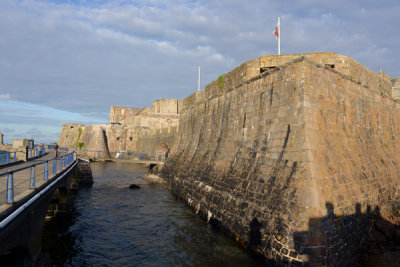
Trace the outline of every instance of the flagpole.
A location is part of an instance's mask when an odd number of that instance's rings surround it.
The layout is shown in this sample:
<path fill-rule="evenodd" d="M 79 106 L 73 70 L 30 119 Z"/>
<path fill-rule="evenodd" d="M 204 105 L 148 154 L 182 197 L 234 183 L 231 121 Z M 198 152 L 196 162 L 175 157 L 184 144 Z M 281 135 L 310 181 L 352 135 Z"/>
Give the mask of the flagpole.
<path fill-rule="evenodd" d="M 200 67 L 199 65 L 198 72 L 198 91 L 200 91 Z"/>
<path fill-rule="evenodd" d="M 278 17 L 278 26 L 279 24 L 278 31 L 278 55 L 280 55 L 280 45 L 281 31 L 280 21 L 280 17 Z"/>

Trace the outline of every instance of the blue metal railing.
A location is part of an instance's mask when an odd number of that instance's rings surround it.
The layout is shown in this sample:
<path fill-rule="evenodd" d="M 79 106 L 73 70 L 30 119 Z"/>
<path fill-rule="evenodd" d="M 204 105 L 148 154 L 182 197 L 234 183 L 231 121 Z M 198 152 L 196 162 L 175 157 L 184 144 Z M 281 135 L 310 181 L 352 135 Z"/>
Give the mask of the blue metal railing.
<path fill-rule="evenodd" d="M 14 162 L 18 161 L 17 160 L 17 153 L 27 153 L 23 151 L 10 151 L 12 152 L 6 151 L 0 151 L 0 164 L 6 164 Z M 43 156 L 46 152 L 46 148 L 44 146 L 42 147 L 36 147 L 32 149 L 28 149 L 27 154 L 27 159 L 36 158 L 34 157 L 39 157 Z"/>
<path fill-rule="evenodd" d="M 17 151 L 12 152 L 6 151 L 0 151 L 0 164 L 5 164 L 13 162 L 15 162 L 17 157 L 16 156 Z"/>
<path fill-rule="evenodd" d="M 109 151 L 88 150 L 80 150 L 80 152 L 86 152 L 97 153 L 97 159 L 101 159 L 102 153 L 108 155 L 108 154 L 112 155 L 115 154 L 115 157 L 112 158 L 125 159 L 136 159 L 146 161 L 144 160 L 164 161 L 166 160 L 166 153 L 157 153 L 159 154 L 153 153 L 132 152 L 119 151 L 121 152 Z"/>
<path fill-rule="evenodd" d="M 47 183 L 49 179 L 69 166 L 75 161 L 75 151 L 49 160 L 45 160 L 16 169 L 7 171 L 0 174 L 0 184 L 5 184 L 5 190 L 0 189 L 0 205 L 3 204 L 3 199 L 5 199 L 5 203 L 11 204 L 14 203 L 14 197 L 17 189 L 20 193 L 30 189 L 35 189 L 39 183 L 39 179 L 43 178 L 43 183 Z M 53 164 L 53 170 L 52 175 L 49 175 L 49 165 Z M 16 175 L 19 177 L 16 180 Z"/>
<path fill-rule="evenodd" d="M 32 149 L 28 149 L 28 159 L 42 156 L 46 153 L 46 149 L 43 145 L 40 149 L 40 147 L 36 147 Z"/>

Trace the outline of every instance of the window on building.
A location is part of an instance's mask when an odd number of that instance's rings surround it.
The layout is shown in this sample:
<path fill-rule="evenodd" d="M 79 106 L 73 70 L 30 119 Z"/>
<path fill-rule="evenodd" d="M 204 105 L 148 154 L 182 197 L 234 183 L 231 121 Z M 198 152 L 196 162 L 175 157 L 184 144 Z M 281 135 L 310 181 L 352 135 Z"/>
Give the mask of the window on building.
<path fill-rule="evenodd" d="M 116 139 L 117 141 L 120 140 L 120 137 L 117 137 Z"/>
<path fill-rule="evenodd" d="M 130 141 L 134 140 L 133 139 L 133 137 L 130 137 Z"/>

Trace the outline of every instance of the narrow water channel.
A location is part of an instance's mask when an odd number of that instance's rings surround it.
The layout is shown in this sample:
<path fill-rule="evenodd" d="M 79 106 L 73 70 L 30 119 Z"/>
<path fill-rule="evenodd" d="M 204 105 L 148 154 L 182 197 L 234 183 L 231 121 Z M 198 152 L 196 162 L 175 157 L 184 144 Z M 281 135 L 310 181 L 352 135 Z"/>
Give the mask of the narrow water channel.
<path fill-rule="evenodd" d="M 157 184 L 149 182 L 143 178 L 147 171 L 142 165 L 115 163 L 105 163 L 97 162 L 91 164 L 93 173 L 94 183 L 92 188 L 80 189 L 77 194 L 75 202 L 75 210 L 71 218 L 60 220 L 52 220 L 46 223 L 43 235 L 42 251 L 50 258 L 51 266 L 263 266 L 262 262 L 255 259 L 241 249 L 231 240 L 215 230 L 196 215 L 182 202 L 174 198 L 168 190 Z M 128 186 L 133 183 L 140 185 L 140 190 L 129 190 Z"/>

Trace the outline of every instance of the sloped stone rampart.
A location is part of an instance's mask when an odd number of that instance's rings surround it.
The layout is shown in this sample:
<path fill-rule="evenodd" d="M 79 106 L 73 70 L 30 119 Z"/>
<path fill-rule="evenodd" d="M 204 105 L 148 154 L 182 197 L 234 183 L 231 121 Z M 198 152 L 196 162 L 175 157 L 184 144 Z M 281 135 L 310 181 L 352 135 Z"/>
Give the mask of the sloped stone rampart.
<path fill-rule="evenodd" d="M 58 141 L 58 145 L 62 147 L 68 147 L 72 145 L 77 143 L 79 135 L 79 129 L 81 129 L 81 132 L 84 125 L 80 124 L 66 123 L 67 124 L 63 124 L 61 132 Z"/>
<path fill-rule="evenodd" d="M 292 259 L 295 263 L 304 260 L 294 249 L 294 240 L 288 233 L 307 222 L 307 218 L 299 212 L 298 188 L 301 184 L 308 163 L 304 153 L 305 140 L 304 109 L 303 105 L 304 93 L 304 80 L 302 76 L 302 65 L 292 65 L 281 71 L 275 71 L 258 79 L 245 83 L 230 91 L 206 101 L 202 104 L 191 107 L 181 114 L 180 128 L 171 158 L 164 168 L 163 175 L 175 193 L 186 201 L 199 213 L 233 237 L 244 246 L 272 258 L 273 247 L 280 246 L 279 254 L 286 260 Z"/>
<path fill-rule="evenodd" d="M 400 147 L 400 105 L 389 96 L 381 93 L 379 87 L 370 87 L 354 81 L 347 76 L 343 76 L 331 71 L 311 65 L 305 74 L 305 96 L 304 103 L 305 109 L 306 141 L 309 145 L 308 156 L 310 163 L 310 177 L 304 177 L 305 184 L 300 201 L 307 207 L 313 207 L 318 214 L 309 214 L 308 231 L 295 233 L 298 249 L 310 255 L 311 263 L 337 266 L 356 265 L 360 252 L 360 246 L 370 234 L 372 221 L 367 221 L 368 215 L 373 211 L 377 212 L 390 204 L 391 199 L 395 198 L 400 193 L 400 156 L 398 152 Z M 376 86 L 380 84 L 370 82 Z M 374 79 L 372 74 L 369 79 Z"/>
<path fill-rule="evenodd" d="M 198 213 L 248 248 L 279 262 L 295 265 L 303 262 L 313 265 L 329 265 L 342 266 L 356 264 L 359 256 L 360 244 L 366 237 L 369 222 L 361 215 L 383 206 L 399 192 L 400 157 L 398 153 L 400 141 L 400 106 L 385 93 L 391 85 L 384 83 L 378 75 L 372 73 L 365 77 L 353 77 L 302 57 L 216 94 L 197 93 L 184 100 L 184 109 L 181 115 L 180 126 L 172 153 L 163 171 L 163 176 L 175 194 L 186 201 Z M 370 71 L 354 69 L 349 72 L 362 74 Z M 354 68 L 362 68 L 355 63 Z"/>

